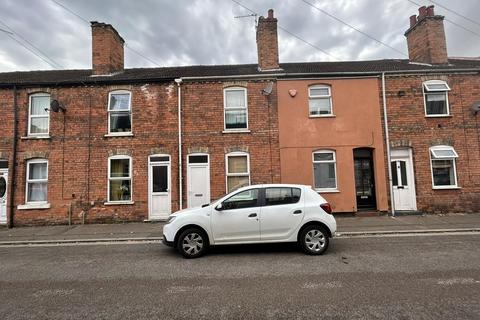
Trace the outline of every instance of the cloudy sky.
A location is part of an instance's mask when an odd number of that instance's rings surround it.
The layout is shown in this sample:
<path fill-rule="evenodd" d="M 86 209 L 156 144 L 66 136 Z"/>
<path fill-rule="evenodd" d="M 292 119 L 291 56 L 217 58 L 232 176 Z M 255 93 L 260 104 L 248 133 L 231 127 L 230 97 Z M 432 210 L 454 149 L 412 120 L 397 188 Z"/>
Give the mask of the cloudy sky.
<path fill-rule="evenodd" d="M 56 3 L 60 3 L 87 21 L 95 20 L 112 24 L 126 41 L 126 68 L 204 64 L 257 63 L 254 22 L 254 17 L 236 19 L 235 16 L 247 15 L 251 13 L 230 0 L 0 0 L 0 29 L 14 34 L 0 31 L 0 72 L 20 70 L 45 70 L 54 68 L 19 44 L 29 47 L 47 60 L 46 55 L 60 65 L 55 68 L 87 69 L 91 67 L 91 32 L 89 24 Z M 312 4 L 330 13 L 394 48 L 395 50 L 379 44 L 313 8 L 301 0 L 237 0 L 261 15 L 266 15 L 268 9 L 273 7 L 280 26 L 289 32 L 278 29 L 280 57 L 281 62 L 311 61 L 357 60 L 391 58 L 405 58 L 400 52 L 407 53 L 407 48 L 404 33 L 408 26 L 409 16 L 417 12 L 417 6 L 406 0 L 307 0 Z M 480 0 L 436 0 L 435 2 L 474 21 L 469 21 L 438 6 L 435 9 L 437 14 L 445 15 L 449 21 L 445 21 L 449 56 L 480 57 Z M 313 47 L 297 39 L 287 32 L 292 33 L 317 47 Z M 414 0 L 423 5 L 431 5 L 431 0 Z M 459 24 L 473 32 L 467 31 L 454 24 Z M 135 51 L 139 52 L 149 60 L 139 56 Z M 318 48 L 328 52 L 330 56 L 322 52 Z M 31 48 L 30 43 L 41 51 Z"/>

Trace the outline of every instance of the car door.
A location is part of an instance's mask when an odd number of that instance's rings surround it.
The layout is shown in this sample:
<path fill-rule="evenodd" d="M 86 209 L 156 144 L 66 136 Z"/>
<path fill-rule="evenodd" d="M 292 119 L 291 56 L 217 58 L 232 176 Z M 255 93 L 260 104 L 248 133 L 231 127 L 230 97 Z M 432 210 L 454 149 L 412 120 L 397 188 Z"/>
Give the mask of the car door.
<path fill-rule="evenodd" d="M 259 187 L 241 191 L 224 200 L 220 205 L 213 209 L 211 221 L 211 225 L 215 244 L 230 243 L 239 243 L 258 242 L 260 239 L 260 228 L 259 219 L 260 209 L 259 194 L 260 196 Z"/>
<path fill-rule="evenodd" d="M 260 225 L 261 241 L 266 241 L 285 240 L 291 237 L 292 235 L 301 223 L 304 215 L 304 202 L 303 204 L 302 189 L 293 187 L 265 187 L 264 206 L 261 207 L 260 220 Z"/>

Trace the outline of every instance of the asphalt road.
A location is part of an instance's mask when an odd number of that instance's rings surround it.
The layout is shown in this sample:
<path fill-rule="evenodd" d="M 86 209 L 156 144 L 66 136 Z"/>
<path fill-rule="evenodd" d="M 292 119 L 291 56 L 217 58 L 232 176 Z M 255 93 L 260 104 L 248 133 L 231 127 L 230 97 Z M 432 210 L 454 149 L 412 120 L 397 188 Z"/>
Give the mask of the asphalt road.
<path fill-rule="evenodd" d="M 334 239 L 327 254 L 319 257 L 306 256 L 296 250 L 296 246 L 250 246 L 217 248 L 207 256 L 194 260 L 183 259 L 171 249 L 159 244 L 129 244 L 0 248 L 0 319 L 184 319 L 305 319 L 480 319 L 480 235 L 462 235 Z"/>

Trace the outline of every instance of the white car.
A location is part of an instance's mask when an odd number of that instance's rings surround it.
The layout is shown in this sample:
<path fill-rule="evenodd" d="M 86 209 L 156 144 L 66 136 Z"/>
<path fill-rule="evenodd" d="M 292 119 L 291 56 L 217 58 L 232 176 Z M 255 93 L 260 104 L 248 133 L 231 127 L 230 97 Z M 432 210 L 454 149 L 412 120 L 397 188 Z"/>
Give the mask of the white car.
<path fill-rule="evenodd" d="M 253 185 L 239 189 L 208 205 L 182 210 L 172 214 L 163 229 L 163 240 L 164 244 L 175 247 L 185 258 L 195 258 L 204 254 L 210 245 L 216 245 L 287 242 L 298 242 L 303 250 L 308 254 L 317 255 L 324 253 L 328 247 L 330 238 L 336 233 L 336 221 L 332 214 L 330 205 L 316 192 L 309 186 L 301 185 L 269 184 L 267 185 Z"/>

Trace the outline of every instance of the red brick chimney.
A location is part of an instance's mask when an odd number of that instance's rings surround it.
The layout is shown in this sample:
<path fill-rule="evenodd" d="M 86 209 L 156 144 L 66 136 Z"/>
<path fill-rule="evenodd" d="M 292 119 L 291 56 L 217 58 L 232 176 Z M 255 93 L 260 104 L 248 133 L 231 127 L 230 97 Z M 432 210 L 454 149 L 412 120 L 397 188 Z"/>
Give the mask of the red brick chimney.
<path fill-rule="evenodd" d="M 118 33 L 112 25 L 94 21 L 91 22 L 92 34 L 92 69 L 93 75 L 106 75 L 124 71 L 124 40 Z"/>
<path fill-rule="evenodd" d="M 277 25 L 277 20 L 274 16 L 274 12 L 273 9 L 270 9 L 266 18 L 262 16 L 259 19 L 257 27 L 256 36 L 258 59 L 258 66 L 261 71 L 266 71 L 271 70 L 280 69 L 279 62 L 278 46 Z"/>
<path fill-rule="evenodd" d="M 428 7 L 424 6 L 420 8 L 418 17 L 414 15 L 410 17 L 410 26 L 405 34 L 407 41 L 410 61 L 415 62 L 433 64 L 448 64 L 448 59 L 445 34 L 443 20 L 444 20 L 444 16 L 434 14 L 434 5 Z"/>

